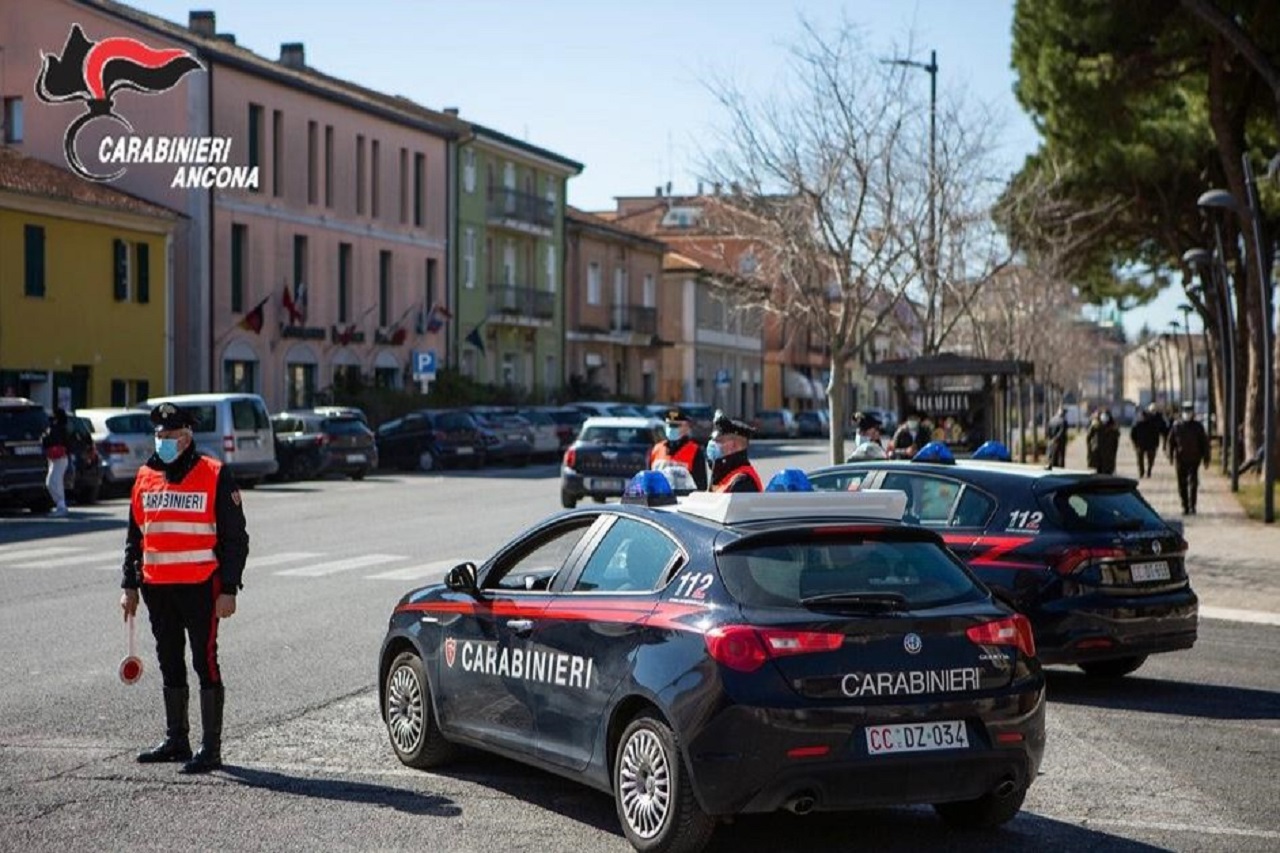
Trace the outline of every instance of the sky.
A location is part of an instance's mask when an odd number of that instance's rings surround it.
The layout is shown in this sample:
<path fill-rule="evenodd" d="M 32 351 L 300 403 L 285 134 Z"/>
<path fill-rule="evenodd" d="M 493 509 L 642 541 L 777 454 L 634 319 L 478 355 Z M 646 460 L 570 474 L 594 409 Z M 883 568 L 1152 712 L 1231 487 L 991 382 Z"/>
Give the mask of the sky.
<path fill-rule="evenodd" d="M 431 108 L 459 107 L 461 116 L 584 163 L 584 172 L 569 182 L 568 202 L 588 210 L 613 209 L 615 196 L 648 194 L 670 181 L 676 194 L 694 192 L 704 150 L 725 118 L 703 82 L 718 76 L 760 93 L 773 87 L 785 71 L 787 48 L 799 38 L 801 16 L 821 27 L 846 17 L 862 29 L 866 46 L 878 54 L 927 61 L 930 49 L 937 50 L 939 100 L 964 97 L 985 105 L 999 130 L 996 157 L 1002 172 L 1011 175 L 1038 145 L 1037 132 L 1012 95 L 1016 76 L 1010 66 L 1013 0 L 495 0 L 154 0 L 124 0 L 138 8 L 184 25 L 192 8 L 215 11 L 218 31 L 233 33 L 239 45 L 275 59 L 283 42 L 304 42 L 308 66 L 386 93 L 403 95 Z M 1183 297 L 1170 290 L 1148 308 L 1128 312 L 1123 319 L 1131 338 L 1144 323 L 1164 330 Z M 928 74 L 919 72 L 921 95 L 927 98 Z"/>

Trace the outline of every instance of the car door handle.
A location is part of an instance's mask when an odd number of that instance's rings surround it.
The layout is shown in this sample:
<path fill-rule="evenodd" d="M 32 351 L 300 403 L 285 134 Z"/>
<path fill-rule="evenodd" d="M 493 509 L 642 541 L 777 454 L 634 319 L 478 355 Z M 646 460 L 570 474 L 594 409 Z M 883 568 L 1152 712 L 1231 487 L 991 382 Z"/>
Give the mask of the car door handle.
<path fill-rule="evenodd" d="M 534 624 L 532 620 L 524 619 L 517 619 L 513 620 L 509 620 L 504 624 L 508 629 L 517 634 L 526 634 L 532 631 Z"/>

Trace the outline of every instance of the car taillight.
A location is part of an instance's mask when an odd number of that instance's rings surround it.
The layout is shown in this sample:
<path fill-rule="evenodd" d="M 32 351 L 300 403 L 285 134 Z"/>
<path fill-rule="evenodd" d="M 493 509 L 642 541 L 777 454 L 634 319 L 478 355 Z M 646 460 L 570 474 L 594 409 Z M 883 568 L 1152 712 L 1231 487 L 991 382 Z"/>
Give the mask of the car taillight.
<path fill-rule="evenodd" d="M 223 450 L 228 453 L 236 451 L 235 437 L 231 435 L 224 435 L 223 440 Z"/>
<path fill-rule="evenodd" d="M 130 451 L 128 445 L 122 442 L 116 442 L 104 441 L 97 444 L 98 451 L 102 456 L 121 455 L 128 455 Z"/>
<path fill-rule="evenodd" d="M 777 629 L 759 629 L 748 626 L 732 625 L 713 629 L 705 635 L 705 641 L 712 658 L 731 669 L 743 672 L 754 672 L 768 659 L 794 655 L 830 651 L 840 648 L 844 640 L 844 634 L 796 631 Z"/>
<path fill-rule="evenodd" d="M 575 467 L 576 459 L 576 453 L 575 449 L 571 448 L 564 453 L 563 463 L 564 467 L 573 469 Z"/>
<path fill-rule="evenodd" d="M 329 444 L 331 440 L 328 434 L 321 433 L 316 436 L 316 443 L 318 447 L 323 447 Z"/>
<path fill-rule="evenodd" d="M 1026 656 L 1035 656 L 1034 635 L 1029 621 L 1023 614 L 1015 614 L 1006 618 L 973 626 L 967 629 L 966 636 L 977 645 L 1001 645 L 1014 646 Z"/>
<path fill-rule="evenodd" d="M 1068 576 L 1096 561 L 1108 559 L 1122 559 L 1127 555 L 1123 549 L 1106 547 L 1102 548 L 1074 547 L 1066 549 L 1055 559 L 1054 568 L 1057 573 L 1064 576 Z"/>

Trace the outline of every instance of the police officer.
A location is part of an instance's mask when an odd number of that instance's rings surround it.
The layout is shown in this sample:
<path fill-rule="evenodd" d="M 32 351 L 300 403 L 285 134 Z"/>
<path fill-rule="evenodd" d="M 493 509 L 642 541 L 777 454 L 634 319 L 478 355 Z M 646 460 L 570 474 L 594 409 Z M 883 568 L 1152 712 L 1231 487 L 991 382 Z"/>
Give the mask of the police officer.
<path fill-rule="evenodd" d="M 713 423 L 713 431 L 705 454 L 712 465 L 710 492 L 763 492 L 763 482 L 748 458 L 749 442 L 755 431 L 753 427 L 741 421 L 728 417 L 717 410 Z"/>
<path fill-rule="evenodd" d="M 854 449 L 846 461 L 871 458 L 880 459 L 887 458 L 881 443 L 881 430 L 883 425 L 879 419 L 872 415 L 860 411 L 854 413 L 853 420 L 856 430 Z"/>
<path fill-rule="evenodd" d="M 133 488 L 123 570 L 121 606 L 127 619 L 136 613 L 140 593 L 147 606 L 163 679 L 167 734 L 161 744 L 136 756 L 139 763 L 184 762 L 182 773 L 201 773 L 220 767 L 224 688 L 217 657 L 218 622 L 234 614 L 249 542 L 240 494 L 229 471 L 219 461 L 197 452 L 192 435 L 194 420 L 188 411 L 164 402 L 152 410 L 156 452 L 140 470 Z M 190 637 L 193 665 L 200 682 L 202 745 L 193 757 L 188 736 L 188 691 L 184 640 Z"/>
<path fill-rule="evenodd" d="M 1207 470 L 1210 463 L 1210 445 L 1204 427 L 1195 417 L 1193 401 L 1185 401 L 1182 406 L 1181 418 L 1172 425 L 1168 437 L 1168 456 L 1175 466 L 1183 514 L 1196 514 L 1196 507 L 1198 491 L 1198 469 L 1202 463 Z"/>
<path fill-rule="evenodd" d="M 691 420 L 688 414 L 679 408 L 671 408 L 665 414 L 664 439 L 654 445 L 650 452 L 649 461 L 649 468 L 655 470 L 672 465 L 678 465 L 688 470 L 697 489 L 703 491 L 708 488 L 707 473 L 707 459 L 702 447 L 691 435 Z"/>

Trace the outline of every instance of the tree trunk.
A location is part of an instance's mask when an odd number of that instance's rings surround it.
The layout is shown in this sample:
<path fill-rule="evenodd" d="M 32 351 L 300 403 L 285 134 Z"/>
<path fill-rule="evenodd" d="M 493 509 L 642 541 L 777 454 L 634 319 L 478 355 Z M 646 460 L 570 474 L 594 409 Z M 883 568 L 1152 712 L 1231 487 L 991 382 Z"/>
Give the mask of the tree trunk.
<path fill-rule="evenodd" d="M 830 374 L 826 389 L 829 406 L 829 447 L 831 455 L 831 464 L 838 464 L 844 462 L 846 458 L 844 450 L 844 425 L 849 421 L 850 413 L 846 411 L 847 403 L 843 390 L 846 372 L 850 359 L 836 352 L 836 348 L 832 347 Z"/>

